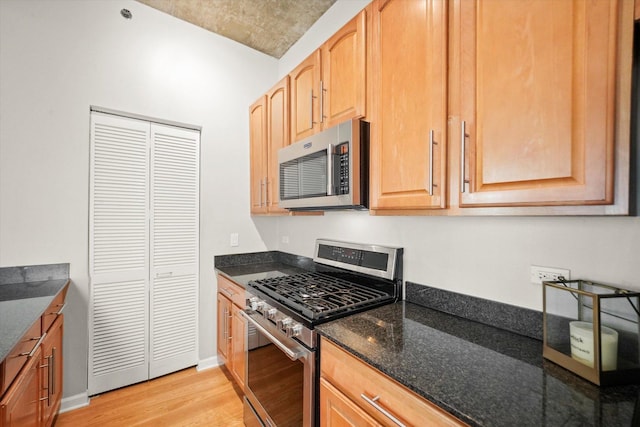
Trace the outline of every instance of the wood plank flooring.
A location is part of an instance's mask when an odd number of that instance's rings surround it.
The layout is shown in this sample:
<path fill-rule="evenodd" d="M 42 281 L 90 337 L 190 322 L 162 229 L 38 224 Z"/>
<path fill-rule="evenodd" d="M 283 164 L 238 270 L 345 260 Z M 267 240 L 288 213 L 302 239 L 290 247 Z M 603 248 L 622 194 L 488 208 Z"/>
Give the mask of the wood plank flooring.
<path fill-rule="evenodd" d="M 242 412 L 243 408 L 240 390 L 224 368 L 217 367 L 198 372 L 195 368 L 191 368 L 148 381 L 116 390 L 92 397 L 89 406 L 58 415 L 55 427 L 164 426 L 243 426 Z"/>

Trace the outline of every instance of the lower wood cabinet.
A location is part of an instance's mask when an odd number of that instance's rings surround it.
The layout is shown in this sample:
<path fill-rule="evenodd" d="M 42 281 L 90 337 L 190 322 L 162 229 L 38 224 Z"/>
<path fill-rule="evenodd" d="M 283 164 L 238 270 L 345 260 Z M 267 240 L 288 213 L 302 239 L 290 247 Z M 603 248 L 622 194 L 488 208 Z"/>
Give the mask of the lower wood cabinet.
<path fill-rule="evenodd" d="M 40 408 L 41 404 L 40 399 L 41 395 L 40 390 L 41 356 L 42 352 L 39 347 L 24 367 L 0 402 L 0 426 L 5 427 L 37 427 L 41 426 Z"/>
<path fill-rule="evenodd" d="M 0 427 L 49 427 L 53 425 L 61 404 L 63 389 L 63 337 L 64 315 L 62 314 L 67 288 L 64 288 L 6 358 L 0 365 L 0 369 L 7 384 L 6 392 L 0 394 Z"/>
<path fill-rule="evenodd" d="M 321 342 L 320 417 L 320 425 L 329 427 L 337 425 L 354 426 L 395 426 L 399 425 L 416 426 L 439 426 L 458 427 L 467 425 L 455 417 L 419 396 L 394 380 L 342 349 L 324 337 Z"/>
<path fill-rule="evenodd" d="M 222 276 L 218 275 L 217 313 L 217 351 L 220 361 L 225 364 L 241 389 L 244 390 L 245 378 L 245 360 L 246 320 L 242 317 L 241 312 L 244 308 L 245 302 L 244 289 L 228 279 Z"/>
<path fill-rule="evenodd" d="M 59 314 L 53 324 L 49 329 L 42 345 L 41 370 L 41 388 L 42 392 L 40 397 L 42 413 L 42 426 L 48 427 L 53 425 L 54 419 L 60 408 L 62 397 L 63 365 L 62 349 L 63 337 L 63 315 Z"/>

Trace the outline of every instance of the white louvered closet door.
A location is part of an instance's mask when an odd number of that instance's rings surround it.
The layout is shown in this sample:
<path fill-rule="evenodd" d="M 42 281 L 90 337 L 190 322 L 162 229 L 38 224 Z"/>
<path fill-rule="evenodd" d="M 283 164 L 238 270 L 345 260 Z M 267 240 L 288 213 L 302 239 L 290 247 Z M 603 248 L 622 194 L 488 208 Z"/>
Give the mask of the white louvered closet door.
<path fill-rule="evenodd" d="M 147 379 L 149 355 L 148 345 L 149 289 L 149 168 L 150 130 L 149 123 L 96 113 L 91 114 L 90 266 L 91 285 L 90 290 L 89 394 L 92 395 Z"/>
<path fill-rule="evenodd" d="M 150 379 L 197 364 L 198 356 L 197 334 L 199 218 L 199 132 L 163 125 L 151 124 L 152 151 L 151 180 L 151 262 Z"/>
<path fill-rule="evenodd" d="M 91 122 L 90 271 L 91 279 L 90 312 L 89 396 L 152 378 L 197 364 L 197 337 L 199 218 L 199 132 L 145 121 L 92 112 Z"/>

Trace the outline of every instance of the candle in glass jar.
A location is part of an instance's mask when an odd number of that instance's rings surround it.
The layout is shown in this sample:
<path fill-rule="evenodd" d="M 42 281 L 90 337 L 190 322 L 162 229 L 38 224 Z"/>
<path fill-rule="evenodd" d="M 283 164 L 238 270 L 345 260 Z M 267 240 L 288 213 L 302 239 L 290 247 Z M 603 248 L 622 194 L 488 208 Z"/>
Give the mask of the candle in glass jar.
<path fill-rule="evenodd" d="M 571 321 L 570 328 L 571 354 L 573 358 L 590 367 L 594 367 L 594 339 L 593 324 L 589 322 L 577 321 Z M 602 371 L 616 370 L 617 366 L 618 340 L 618 334 L 615 330 L 602 325 L 600 329 L 601 335 L 601 361 Z"/>

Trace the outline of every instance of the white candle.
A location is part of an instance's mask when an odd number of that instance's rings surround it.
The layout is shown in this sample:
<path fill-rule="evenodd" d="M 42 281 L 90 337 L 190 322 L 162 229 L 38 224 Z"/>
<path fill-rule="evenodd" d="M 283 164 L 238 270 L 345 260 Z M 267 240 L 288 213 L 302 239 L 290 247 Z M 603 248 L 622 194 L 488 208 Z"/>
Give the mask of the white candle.
<path fill-rule="evenodd" d="M 589 322 L 575 321 L 571 321 L 570 326 L 571 354 L 573 358 L 590 367 L 594 367 L 594 356 L 595 352 L 593 339 L 594 337 L 593 324 Z M 615 330 L 602 325 L 600 329 L 601 335 L 601 365 L 603 371 L 616 370 L 617 366 L 618 338 L 618 334 Z"/>

